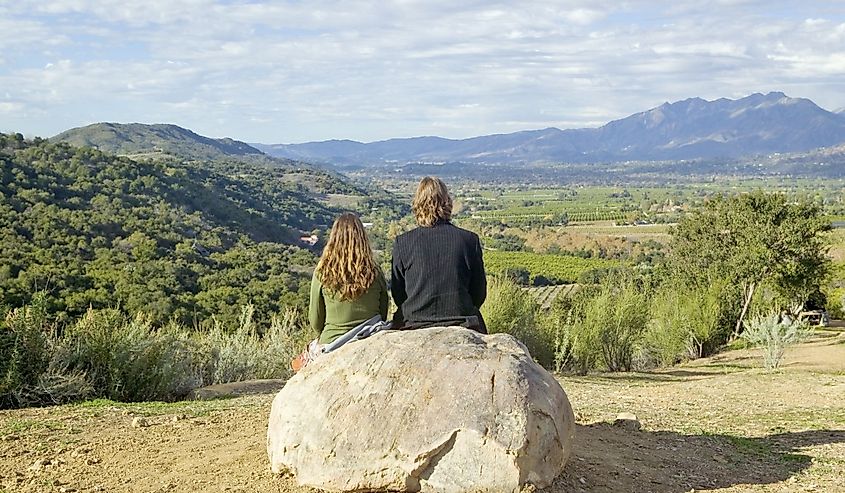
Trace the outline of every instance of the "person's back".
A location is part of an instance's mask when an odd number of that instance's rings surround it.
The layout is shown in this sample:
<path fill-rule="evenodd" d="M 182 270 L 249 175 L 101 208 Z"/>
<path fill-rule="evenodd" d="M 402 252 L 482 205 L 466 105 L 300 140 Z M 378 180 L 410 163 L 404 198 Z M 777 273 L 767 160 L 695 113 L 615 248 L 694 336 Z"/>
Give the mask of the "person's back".
<path fill-rule="evenodd" d="M 328 242 L 312 278 L 310 294 L 309 319 L 312 328 L 319 335 L 319 344 L 329 344 L 352 329 L 376 315 L 380 315 L 383 320 L 387 317 L 388 301 L 386 282 L 381 270 L 375 262 L 363 225 L 353 213 L 344 213 L 334 222 Z"/>
<path fill-rule="evenodd" d="M 449 222 L 451 214 L 451 202 L 442 181 L 428 177 L 423 179 L 414 200 L 414 212 L 421 226 L 396 238 L 394 245 L 391 278 L 391 289 L 397 308 L 394 318 L 394 327 L 413 328 L 444 324 L 465 325 L 486 333 L 479 309 L 486 296 L 486 280 L 479 237 L 474 233 L 457 227 Z"/>
<path fill-rule="evenodd" d="M 325 290 L 318 275 L 312 276 L 311 296 L 312 302 L 309 309 L 309 320 L 314 330 L 319 333 L 319 344 L 328 344 L 357 326 L 378 314 L 386 319 L 388 304 L 386 282 L 380 270 L 369 288 L 354 300 L 341 299 L 336 293 Z"/>

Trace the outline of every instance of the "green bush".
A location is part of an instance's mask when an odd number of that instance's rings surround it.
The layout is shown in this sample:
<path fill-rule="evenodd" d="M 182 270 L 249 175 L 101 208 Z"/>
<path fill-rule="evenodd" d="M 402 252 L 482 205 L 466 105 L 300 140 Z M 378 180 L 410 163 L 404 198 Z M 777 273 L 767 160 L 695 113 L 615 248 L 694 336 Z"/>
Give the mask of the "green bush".
<path fill-rule="evenodd" d="M 827 308 L 831 318 L 838 319 L 845 319 L 845 287 L 838 287 L 830 290 L 828 296 L 828 303 Z"/>
<path fill-rule="evenodd" d="M 584 374 L 595 367 L 595 362 L 598 357 L 596 346 L 590 334 L 584 331 L 582 323 L 585 316 L 586 307 L 601 290 L 601 286 L 597 285 L 576 286 L 573 293 L 565 297 L 558 297 L 553 303 L 550 311 L 539 319 L 549 333 L 554 334 L 554 367 L 556 371 L 574 371 L 580 374 Z"/>
<path fill-rule="evenodd" d="M 148 318 L 141 314 L 130 320 L 116 310 L 89 310 L 84 316 L 68 327 L 58 343 L 61 350 L 55 354 L 67 370 L 85 374 L 98 396 L 120 401 L 169 400 L 185 396 L 199 383 L 194 371 L 196 353 L 188 333 L 178 325 L 172 324 L 157 330 Z"/>
<path fill-rule="evenodd" d="M 195 334 L 195 340 L 199 347 L 199 353 L 206 358 L 199 377 L 204 384 L 223 383 L 251 379 L 278 378 L 286 378 L 291 375 L 290 362 L 309 342 L 311 336 L 298 322 L 297 312 L 289 307 L 281 316 L 273 316 L 269 329 L 263 336 L 259 336 L 252 318 L 254 313 L 252 306 L 247 306 L 242 308 L 239 326 L 233 331 L 228 331 L 218 322 L 211 329 Z"/>
<path fill-rule="evenodd" d="M 687 298 L 693 298 L 674 289 L 663 289 L 654 298 L 651 305 L 651 317 L 643 336 L 640 359 L 645 362 L 643 366 L 668 366 L 676 364 L 689 356 L 689 349 L 691 341 L 691 330 L 686 306 Z"/>
<path fill-rule="evenodd" d="M 829 313 L 830 317 L 834 319 L 845 319 L 845 263 L 840 262 L 833 265 L 829 273 L 829 282 L 823 286 L 823 292 L 826 296 L 827 302 L 825 307 Z"/>
<path fill-rule="evenodd" d="M 642 347 L 644 358 L 662 366 L 672 365 L 686 358 L 699 358 L 705 356 L 724 342 L 730 330 L 729 322 L 733 316 L 725 311 L 725 305 L 722 301 L 724 290 L 723 283 L 715 282 L 706 288 L 687 287 L 674 283 L 668 283 L 656 294 L 651 303 L 651 317 L 644 335 Z"/>
<path fill-rule="evenodd" d="M 587 326 L 586 331 L 597 333 L 603 364 L 611 371 L 631 371 L 633 354 L 648 321 L 648 297 L 635 281 L 626 279 L 620 285 L 610 282 L 605 282 L 601 293 L 587 307 L 584 321 Z"/>
<path fill-rule="evenodd" d="M 538 323 L 537 313 L 538 309 L 536 302 L 528 292 L 517 285 L 512 281 L 503 277 L 492 277 L 488 283 L 487 298 L 481 310 L 489 333 L 507 333 L 513 335 L 525 345 L 534 359 L 546 368 L 552 368 L 554 364 L 554 333 L 547 330 L 548 326 Z"/>
<path fill-rule="evenodd" d="M 0 325 L 0 408 L 14 407 L 27 403 L 25 396 L 38 386 L 40 377 L 48 368 L 50 360 L 47 337 L 50 330 L 43 296 L 37 296 L 31 305 L 9 311 Z"/>
<path fill-rule="evenodd" d="M 553 304 L 553 308 L 545 313 L 541 312 L 538 316 L 538 325 L 543 328 L 544 332 L 552 335 L 552 359 L 554 371 L 561 372 L 571 368 L 574 361 L 573 357 L 572 324 L 571 312 L 564 313 L 558 306 L 557 310 Z"/>
<path fill-rule="evenodd" d="M 648 290 L 629 275 L 624 275 L 620 278 L 606 278 L 600 286 L 581 290 L 572 299 L 558 304 L 554 307 L 552 316 L 556 318 L 555 360 L 559 368 L 569 367 L 582 375 L 600 365 L 611 371 L 629 371 L 632 366 L 634 352 L 639 343 L 648 320 Z"/>
<path fill-rule="evenodd" d="M 38 304 L 9 311 L 0 329 L 0 407 L 57 404 L 93 397 L 101 397 L 119 401 L 173 400 L 184 397 L 194 388 L 205 385 L 257 378 L 286 378 L 290 376 L 289 362 L 305 345 L 310 337 L 295 310 L 289 308 L 280 316 L 274 317 L 265 333 L 260 334 L 253 320 L 253 306 L 243 308 L 239 326 L 230 331 L 218 323 L 212 329 L 196 331 L 173 322 L 162 327 L 156 327 L 148 316 L 141 314 L 131 319 L 116 310 L 89 310 L 85 315 L 57 330 L 48 325 L 46 313 Z"/>

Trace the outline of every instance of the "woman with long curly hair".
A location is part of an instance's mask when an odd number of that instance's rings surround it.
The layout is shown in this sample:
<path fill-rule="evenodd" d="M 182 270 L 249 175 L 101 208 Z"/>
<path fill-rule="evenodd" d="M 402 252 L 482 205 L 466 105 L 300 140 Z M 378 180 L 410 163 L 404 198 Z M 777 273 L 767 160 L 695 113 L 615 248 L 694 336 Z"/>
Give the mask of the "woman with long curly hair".
<path fill-rule="evenodd" d="M 354 213 L 343 213 L 334 222 L 329 238 L 313 275 L 310 293 L 309 319 L 311 326 L 319 335 L 319 345 L 329 344 L 352 329 L 379 314 L 384 321 L 387 317 L 388 303 L 387 285 L 383 274 L 376 262 L 363 225 Z"/>

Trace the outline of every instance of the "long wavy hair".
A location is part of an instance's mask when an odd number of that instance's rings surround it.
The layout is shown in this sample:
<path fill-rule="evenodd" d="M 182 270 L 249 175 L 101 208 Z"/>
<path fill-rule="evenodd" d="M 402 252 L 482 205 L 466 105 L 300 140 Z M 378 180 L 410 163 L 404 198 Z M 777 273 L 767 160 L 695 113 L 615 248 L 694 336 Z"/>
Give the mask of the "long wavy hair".
<path fill-rule="evenodd" d="M 432 227 L 438 220 L 447 221 L 451 220 L 453 202 L 443 181 L 438 178 L 426 176 L 422 179 L 419 184 L 412 202 L 412 211 L 419 225 L 425 227 Z"/>
<path fill-rule="evenodd" d="M 323 287 L 343 301 L 351 301 L 357 299 L 368 290 L 376 278 L 379 267 L 376 263 L 363 225 L 359 218 L 353 213 L 343 213 L 335 221 L 331 230 L 329 238 L 316 268 L 316 272 Z"/>

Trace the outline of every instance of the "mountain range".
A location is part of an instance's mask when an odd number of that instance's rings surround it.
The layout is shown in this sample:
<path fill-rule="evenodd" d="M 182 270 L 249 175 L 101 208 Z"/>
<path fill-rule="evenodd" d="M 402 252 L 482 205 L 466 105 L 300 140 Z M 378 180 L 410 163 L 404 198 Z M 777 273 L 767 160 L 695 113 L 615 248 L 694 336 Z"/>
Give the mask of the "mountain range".
<path fill-rule="evenodd" d="M 595 128 L 567 129 L 549 128 L 455 140 L 438 137 L 401 138 L 365 143 L 349 140 L 334 140 L 296 144 L 251 144 L 255 148 L 273 156 L 345 166 L 387 163 L 438 163 L 537 164 L 708 159 L 732 159 L 776 153 L 804 152 L 823 147 L 845 143 L 845 110 L 827 111 L 808 99 L 787 97 L 782 91 L 765 94 L 756 93 L 736 100 L 723 98 L 711 101 L 695 98 L 662 105 Z"/>

